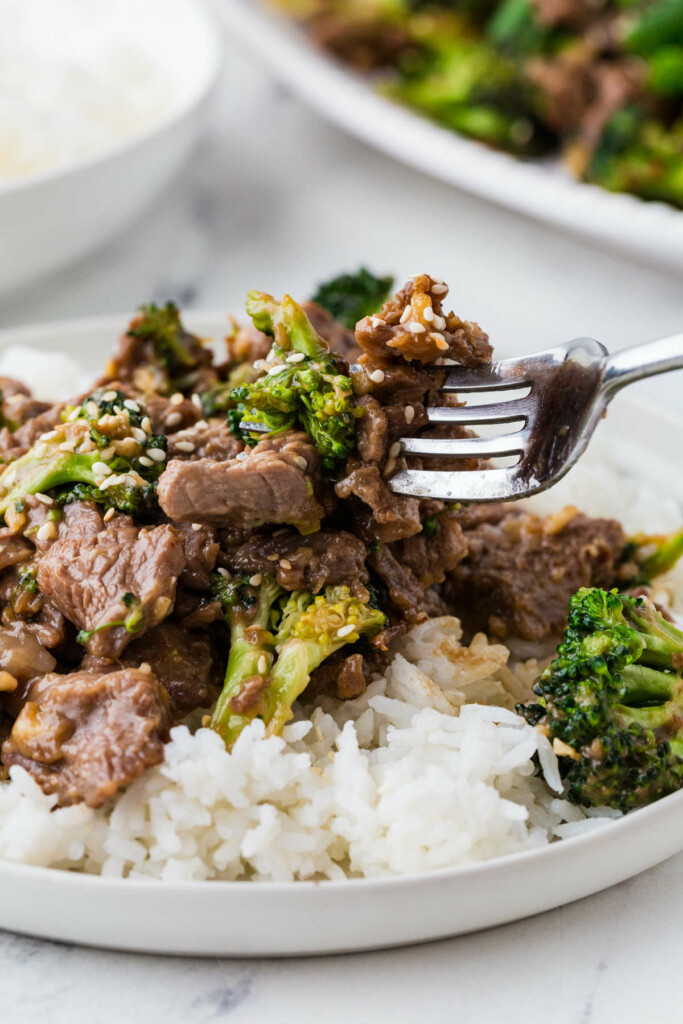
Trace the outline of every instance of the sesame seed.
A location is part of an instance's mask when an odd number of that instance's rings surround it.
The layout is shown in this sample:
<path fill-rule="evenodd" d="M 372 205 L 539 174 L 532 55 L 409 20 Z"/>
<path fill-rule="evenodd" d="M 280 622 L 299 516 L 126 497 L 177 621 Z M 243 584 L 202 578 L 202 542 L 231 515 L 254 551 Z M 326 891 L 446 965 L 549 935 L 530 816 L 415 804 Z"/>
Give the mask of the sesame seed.
<path fill-rule="evenodd" d="M 184 397 L 181 392 L 176 392 L 171 395 L 169 400 L 171 404 L 176 405 L 180 404 L 184 401 Z"/>
<path fill-rule="evenodd" d="M 42 524 L 36 532 L 36 539 L 40 541 L 51 539 L 55 536 L 56 532 L 55 523 L 49 521 Z"/>
<path fill-rule="evenodd" d="M 303 361 L 305 357 L 304 353 L 298 352 L 294 352 L 287 356 L 286 361 L 287 363 L 294 364 Z"/>
<path fill-rule="evenodd" d="M 276 553 L 271 553 L 271 554 L 267 556 L 267 560 L 273 562 L 274 562 L 278 560 L 278 554 Z"/>
<path fill-rule="evenodd" d="M 115 511 L 116 510 L 112 507 L 108 509 L 103 518 L 103 522 L 108 522 L 114 515 Z"/>
<path fill-rule="evenodd" d="M 230 575 L 227 569 L 223 567 L 218 567 L 217 571 L 219 575 L 223 577 L 224 578 L 230 578 Z"/>
<path fill-rule="evenodd" d="M 57 436 L 57 430 L 51 430 L 40 435 L 40 440 L 47 441 L 52 439 Z"/>
<path fill-rule="evenodd" d="M 195 429 L 205 429 L 209 426 L 208 422 L 204 419 L 200 419 L 202 420 L 197 421 L 195 425 Z"/>
<path fill-rule="evenodd" d="M 292 567 L 291 563 L 287 558 L 281 558 L 279 564 L 280 567 L 285 570 L 290 570 Z"/>
<path fill-rule="evenodd" d="M 80 411 L 79 408 L 75 408 L 68 416 L 68 421 L 71 422 L 75 421 L 79 416 Z"/>
<path fill-rule="evenodd" d="M 266 656 L 262 654 L 259 659 L 257 664 L 258 672 L 262 675 L 266 673 L 267 669 L 267 661 Z"/>
<path fill-rule="evenodd" d="M 194 443 L 190 441 L 181 441 L 176 443 L 176 448 L 181 451 L 189 453 L 194 452 L 196 447 Z"/>
<path fill-rule="evenodd" d="M 249 453 L 246 451 L 242 451 L 235 456 L 236 460 L 241 461 L 243 461 L 247 459 Z"/>
<path fill-rule="evenodd" d="M 281 371 L 283 366 L 280 362 L 269 367 L 267 372 L 269 375 L 277 373 Z"/>
<path fill-rule="evenodd" d="M 147 440 L 147 435 L 145 431 L 137 427 L 133 427 L 131 430 L 131 434 L 134 439 L 139 442 L 143 442 Z"/>
<path fill-rule="evenodd" d="M 393 458 L 389 458 L 385 466 L 382 474 L 386 477 L 390 476 L 393 472 L 396 466 L 396 460 Z"/>
<path fill-rule="evenodd" d="M 177 425 L 182 422 L 182 414 L 179 412 L 171 412 L 166 418 L 165 423 L 166 427 L 172 427 Z"/>
<path fill-rule="evenodd" d="M 105 476 L 109 476 L 112 472 L 111 468 L 104 462 L 99 461 L 94 463 L 92 467 L 93 471 L 96 475 Z"/>
<path fill-rule="evenodd" d="M 44 457 L 47 451 L 47 444 L 41 443 L 36 446 L 34 454 L 39 459 Z"/>
<path fill-rule="evenodd" d="M 397 441 L 392 444 L 389 450 L 389 456 L 392 458 L 396 458 L 400 452 L 401 448 L 400 443 Z"/>
<path fill-rule="evenodd" d="M 152 434 L 152 427 L 151 422 L 149 417 L 145 417 L 141 423 L 142 430 L 147 434 Z"/>
<path fill-rule="evenodd" d="M 109 390 L 102 395 L 102 401 L 109 402 L 114 401 L 117 397 L 117 392 L 114 390 Z"/>
<path fill-rule="evenodd" d="M 372 327 L 386 326 L 386 321 L 380 317 L 372 316 L 371 319 L 371 323 Z"/>
<path fill-rule="evenodd" d="M 264 359 L 258 359 L 253 363 L 254 369 L 261 371 L 268 365 Z"/>
<path fill-rule="evenodd" d="M 443 335 L 436 332 L 432 332 L 429 336 L 430 340 L 434 341 L 438 349 L 443 351 L 447 351 L 449 347 Z"/>
<path fill-rule="evenodd" d="M 257 573 L 251 576 L 249 580 L 249 584 L 253 586 L 258 586 L 262 581 L 262 574 Z"/>
<path fill-rule="evenodd" d="M 423 317 L 425 321 L 429 322 L 433 322 L 435 316 L 433 308 L 430 306 L 426 306 L 422 312 Z"/>
<path fill-rule="evenodd" d="M 445 329 L 446 325 L 446 319 L 438 315 L 433 317 L 433 324 L 434 328 L 438 331 Z"/>
<path fill-rule="evenodd" d="M 73 452 L 78 442 L 74 439 L 71 440 L 65 441 L 58 445 L 58 449 L 62 451 Z"/>
<path fill-rule="evenodd" d="M 200 409 L 202 408 L 200 395 L 198 393 L 194 393 L 191 397 L 191 401 L 196 407 Z"/>
<path fill-rule="evenodd" d="M 48 505 L 52 505 L 52 499 L 44 493 L 38 492 L 34 496 L 37 500 L 44 504 Z"/>
<path fill-rule="evenodd" d="M 303 456 L 298 455 L 294 456 L 294 461 L 297 466 L 303 470 L 308 470 L 308 465 L 307 460 Z"/>
<path fill-rule="evenodd" d="M 400 323 L 403 324 L 411 318 L 413 314 L 412 306 L 408 305 L 404 310 L 402 314 L 400 319 Z"/>
<path fill-rule="evenodd" d="M 196 522 L 191 524 L 191 529 L 196 532 L 198 532 L 202 530 L 202 524 L 200 523 L 196 523 Z"/>
<path fill-rule="evenodd" d="M 415 410 L 413 406 L 407 405 L 404 410 L 405 419 L 408 424 L 412 423 L 415 415 Z"/>
<path fill-rule="evenodd" d="M 380 369 L 376 369 L 378 370 L 373 371 L 369 376 L 372 381 L 376 383 L 382 383 L 385 378 L 385 373 Z"/>
<path fill-rule="evenodd" d="M 345 637 L 349 635 L 353 632 L 355 628 L 354 624 L 350 623 L 345 625 L 341 627 L 337 630 L 337 637 L 341 638 Z"/>
<path fill-rule="evenodd" d="M 439 295 L 445 295 L 448 291 L 448 287 L 444 284 L 440 283 L 432 284 L 431 290 L 432 294 Z"/>
<path fill-rule="evenodd" d="M 139 457 L 140 464 L 148 468 L 153 467 L 154 463 L 151 459 L 144 455 Z"/>
<path fill-rule="evenodd" d="M 148 673 L 152 671 L 151 666 L 149 662 L 143 661 L 139 666 L 139 670 Z M 109 510 L 112 511 L 114 510 Z"/>
<path fill-rule="evenodd" d="M 161 449 L 157 448 L 152 448 L 147 451 L 147 456 L 155 462 L 160 463 L 166 460 L 166 452 Z"/>
<path fill-rule="evenodd" d="M 131 399 L 126 399 L 123 404 L 126 409 L 133 412 L 139 412 L 140 408 L 139 404 L 135 401 Z"/>
<path fill-rule="evenodd" d="M 418 322 L 412 322 L 408 324 L 407 328 L 411 333 L 416 334 L 426 333 L 426 327 L 422 324 Z"/>

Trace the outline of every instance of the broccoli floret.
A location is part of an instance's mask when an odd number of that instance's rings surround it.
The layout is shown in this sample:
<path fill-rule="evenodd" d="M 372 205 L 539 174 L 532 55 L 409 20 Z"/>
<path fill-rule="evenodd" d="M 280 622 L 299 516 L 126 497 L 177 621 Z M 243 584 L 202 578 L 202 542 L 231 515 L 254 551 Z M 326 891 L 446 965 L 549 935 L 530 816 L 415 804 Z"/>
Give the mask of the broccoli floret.
<path fill-rule="evenodd" d="M 165 436 L 152 433 L 151 423 L 140 401 L 129 399 L 120 391 L 104 388 L 98 390 L 81 404 L 65 413 L 65 422 L 43 435 L 25 455 L 8 465 L 0 476 L 0 514 L 4 515 L 8 507 L 30 494 L 47 493 L 62 503 L 78 500 L 90 500 L 132 515 L 152 515 L 156 508 L 156 484 L 165 464 L 167 442 Z"/>
<path fill-rule="evenodd" d="M 186 391 L 196 385 L 198 368 L 207 362 L 207 350 L 200 339 L 186 330 L 181 320 L 179 309 L 173 302 L 167 302 L 163 307 L 152 304 L 141 306 L 137 316 L 126 333 L 144 344 L 150 364 L 160 366 L 168 380 L 168 386 L 174 390 Z"/>
<path fill-rule="evenodd" d="M 269 295 L 253 292 L 248 295 L 247 309 L 256 327 L 274 338 L 268 372 L 255 381 L 233 389 L 230 396 L 236 407 L 227 418 L 231 431 L 250 445 L 254 445 L 265 436 L 284 432 L 298 425 L 308 433 L 318 449 L 323 469 L 332 472 L 355 447 L 355 423 L 362 410 L 356 408 L 352 380 L 342 372 L 338 361 L 315 331 L 302 308 L 286 295 L 279 304 Z"/>
<path fill-rule="evenodd" d="M 376 312 L 388 298 L 393 286 L 394 280 L 392 276 L 378 277 L 362 266 L 356 273 L 342 274 L 327 282 L 321 284 L 313 297 L 313 301 L 324 308 L 338 321 L 350 329 L 354 329 L 357 323 L 363 318 Z"/>
<path fill-rule="evenodd" d="M 516 708 L 530 722 L 545 731 L 553 742 L 567 786 L 569 800 L 582 805 L 611 806 L 627 812 L 679 789 L 683 783 L 683 633 L 642 600 L 597 589 L 582 588 L 571 599 L 567 630 L 556 656 L 533 687 L 539 702 Z"/>
<path fill-rule="evenodd" d="M 209 724 L 221 735 L 228 746 L 232 745 L 243 728 L 258 717 L 266 723 L 269 734 L 278 733 L 292 716 L 291 706 L 308 684 L 311 672 L 328 657 L 345 646 L 376 635 L 387 621 L 384 613 L 369 604 L 364 604 L 344 586 L 326 588 L 323 594 L 315 596 L 308 592 L 296 592 L 280 597 L 284 593 L 271 577 L 263 577 L 257 588 L 243 580 L 227 581 L 218 585 L 231 629 L 231 645 L 224 687 Z"/>

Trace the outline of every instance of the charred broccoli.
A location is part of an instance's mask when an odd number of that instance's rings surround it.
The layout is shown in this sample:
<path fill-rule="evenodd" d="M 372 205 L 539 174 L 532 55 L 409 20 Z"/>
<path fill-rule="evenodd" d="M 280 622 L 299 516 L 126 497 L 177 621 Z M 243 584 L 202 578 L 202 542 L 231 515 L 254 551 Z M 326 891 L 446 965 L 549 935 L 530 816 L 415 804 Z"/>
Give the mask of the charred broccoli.
<path fill-rule="evenodd" d="M 218 577 L 216 592 L 222 602 L 231 631 L 230 651 L 223 690 L 210 720 L 210 726 L 220 734 L 229 747 L 233 744 L 244 727 L 255 718 L 260 718 L 266 723 L 269 733 L 279 733 L 292 715 L 291 706 L 308 684 L 311 672 L 329 656 L 348 644 L 354 644 L 362 637 L 371 637 L 380 631 L 385 622 L 385 614 L 368 604 L 363 604 L 346 586 L 327 587 L 323 594 L 315 596 L 308 592 L 297 592 L 286 595 L 273 579 L 268 577 L 229 580 Z"/>
<path fill-rule="evenodd" d="M 132 515 L 143 516 L 153 513 L 156 507 L 156 483 L 164 467 L 167 443 L 165 436 L 153 433 L 150 421 L 141 403 L 114 389 L 101 388 L 67 413 L 65 422 L 42 435 L 27 453 L 8 465 L 0 475 L 0 514 L 4 515 L 8 507 L 30 494 L 47 493 L 63 503 L 75 500 L 90 500 Z"/>
<path fill-rule="evenodd" d="M 319 337 L 302 308 L 287 295 L 279 303 L 267 294 L 250 292 L 247 301 L 247 310 L 257 328 L 274 338 L 267 373 L 256 380 L 233 389 L 230 396 L 235 405 L 228 418 L 231 429 L 249 445 L 254 445 L 268 435 L 285 432 L 298 425 L 308 433 L 319 451 L 323 468 L 332 472 L 355 446 L 355 421 L 361 410 L 357 410 L 351 379 L 340 371 L 344 366 L 327 349 L 324 341 Z"/>
<path fill-rule="evenodd" d="M 597 589 L 583 588 L 571 599 L 567 629 L 556 656 L 533 688 L 539 699 L 537 703 L 517 706 L 520 714 L 551 737 L 566 782 L 569 799 L 578 804 L 614 807 L 624 812 L 644 805 L 679 789 L 683 781 L 683 633 L 643 600 Z"/>
<path fill-rule="evenodd" d="M 360 320 L 376 312 L 389 297 L 394 281 L 393 276 L 377 277 L 364 267 L 360 267 L 356 273 L 349 273 L 340 275 L 331 280 L 321 284 L 313 297 L 313 301 L 324 308 L 338 321 L 353 330 Z"/>

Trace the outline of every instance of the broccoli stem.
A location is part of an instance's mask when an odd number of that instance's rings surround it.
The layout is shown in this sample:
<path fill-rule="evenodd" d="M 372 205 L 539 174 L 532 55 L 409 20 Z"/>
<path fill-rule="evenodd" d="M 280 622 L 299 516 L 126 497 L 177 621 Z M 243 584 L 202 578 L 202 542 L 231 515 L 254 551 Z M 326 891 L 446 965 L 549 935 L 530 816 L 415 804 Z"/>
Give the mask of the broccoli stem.
<path fill-rule="evenodd" d="M 26 495 L 48 491 L 55 487 L 72 483 L 82 483 L 94 485 L 99 478 L 93 471 L 93 465 L 103 460 L 99 450 L 82 454 L 70 452 L 62 452 L 53 448 L 44 458 L 37 460 L 33 449 L 12 463 L 3 475 L 5 479 L 10 478 L 10 487 L 0 498 L 0 514 L 4 514 L 9 506 Z M 2 477 L 0 477 L 0 488 L 2 485 Z"/>

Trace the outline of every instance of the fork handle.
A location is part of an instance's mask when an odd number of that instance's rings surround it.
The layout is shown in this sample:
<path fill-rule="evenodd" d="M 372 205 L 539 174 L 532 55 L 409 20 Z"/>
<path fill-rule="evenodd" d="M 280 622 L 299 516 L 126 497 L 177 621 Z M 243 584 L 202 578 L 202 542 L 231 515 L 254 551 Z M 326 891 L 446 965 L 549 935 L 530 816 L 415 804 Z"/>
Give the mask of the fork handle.
<path fill-rule="evenodd" d="M 659 374 L 678 369 L 683 369 L 683 333 L 673 336 L 656 340 L 623 350 L 613 354 L 607 359 L 603 380 L 603 387 L 609 397 L 626 385 Z"/>

